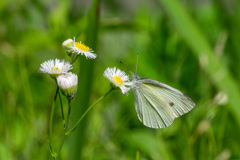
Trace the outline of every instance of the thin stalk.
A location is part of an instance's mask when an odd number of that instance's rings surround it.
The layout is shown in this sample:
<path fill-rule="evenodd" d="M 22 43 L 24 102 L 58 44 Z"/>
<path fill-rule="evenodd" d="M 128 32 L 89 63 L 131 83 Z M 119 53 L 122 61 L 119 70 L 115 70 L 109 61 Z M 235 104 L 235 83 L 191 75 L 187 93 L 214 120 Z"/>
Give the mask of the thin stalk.
<path fill-rule="evenodd" d="M 68 128 L 69 120 L 69 119 L 71 112 L 71 100 L 68 100 L 68 112 L 66 126 L 66 130 Z"/>
<path fill-rule="evenodd" d="M 61 108 L 62 117 L 64 128 L 65 129 L 66 128 L 65 125 L 65 119 L 63 107 L 61 96 L 60 92 L 59 95 L 59 96 Z"/>
<path fill-rule="evenodd" d="M 54 100 L 52 105 L 50 118 L 49 131 L 49 144 L 51 149 L 51 153 L 53 157 L 55 157 L 55 153 L 52 145 L 52 132 L 53 118 L 55 109 L 57 96 L 59 92 L 59 87 L 57 86 L 56 92 L 54 98 Z"/>
<path fill-rule="evenodd" d="M 72 53 L 71 62 L 71 64 L 73 64 L 75 56 L 74 55 L 76 54 Z"/>
<path fill-rule="evenodd" d="M 70 129 L 67 133 L 66 131 L 66 135 L 68 135 L 72 133 L 77 127 L 78 125 L 88 112 L 100 101 L 105 97 L 112 91 L 115 89 L 111 88 L 108 92 L 93 103 L 84 113 L 79 119 L 76 124 L 71 128 L 73 129 Z"/>
<path fill-rule="evenodd" d="M 69 122 L 69 118 L 71 113 L 71 99 L 68 99 L 68 113 L 67 117 L 66 124 L 64 131 L 64 133 L 60 142 L 57 153 L 55 157 L 56 160 L 57 160 L 59 156 L 65 140 L 67 135 L 68 135 L 73 131 L 74 131 L 77 126 L 85 116 L 91 109 L 96 104 L 110 93 L 113 89 L 112 87 L 106 94 L 101 97 L 90 106 L 80 118 L 78 121 L 71 130 L 67 132 Z"/>
<path fill-rule="evenodd" d="M 59 145 L 56 157 L 57 160 L 59 156 L 62 148 L 65 140 L 66 138 L 66 132 L 68 127 L 70 114 L 71 114 L 71 100 L 68 100 L 68 113 L 66 123 L 66 128 L 64 129 L 64 133 L 62 137 L 61 141 Z"/>
<path fill-rule="evenodd" d="M 72 60 L 71 64 L 72 64 L 76 61 L 79 56 L 78 54 L 75 56 L 74 57 Z"/>

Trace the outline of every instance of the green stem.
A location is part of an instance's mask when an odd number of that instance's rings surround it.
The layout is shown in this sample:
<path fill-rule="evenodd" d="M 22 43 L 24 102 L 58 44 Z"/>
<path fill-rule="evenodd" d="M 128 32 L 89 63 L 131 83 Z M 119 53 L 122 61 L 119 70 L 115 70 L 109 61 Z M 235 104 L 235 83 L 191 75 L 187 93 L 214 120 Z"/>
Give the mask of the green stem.
<path fill-rule="evenodd" d="M 64 128 L 65 129 L 66 128 L 65 125 L 65 119 L 63 107 L 61 96 L 60 92 L 59 95 L 59 96 L 61 108 L 62 117 Z"/>
<path fill-rule="evenodd" d="M 136 152 L 136 160 L 140 160 L 140 153 L 138 149 Z"/>
<path fill-rule="evenodd" d="M 52 146 L 52 130 L 53 118 L 55 109 L 57 96 L 59 92 L 59 87 L 57 86 L 56 92 L 54 98 L 53 104 L 52 105 L 50 118 L 49 131 L 49 144 L 51 149 L 51 153 L 53 157 L 55 157 L 55 153 Z"/>
<path fill-rule="evenodd" d="M 62 137 L 61 141 L 59 145 L 58 150 L 56 157 L 57 160 L 59 156 L 62 148 L 65 140 L 66 138 L 66 132 L 68 127 L 70 114 L 71 114 L 71 100 L 68 100 L 68 113 L 66 123 L 66 128 L 64 129 L 64 133 Z"/>
<path fill-rule="evenodd" d="M 81 117 L 71 130 L 67 132 L 69 122 L 69 118 L 71 113 L 71 101 L 72 100 L 68 99 L 68 113 L 67 117 L 66 124 L 64 131 L 64 133 L 60 142 L 56 156 L 55 155 L 56 160 L 57 160 L 59 156 L 65 140 L 67 135 L 69 135 L 74 129 L 75 131 L 75 129 L 80 122 L 91 109 L 96 104 L 110 93 L 113 89 L 112 87 L 106 94 L 101 97 L 90 106 Z"/>
<path fill-rule="evenodd" d="M 108 92 L 93 103 L 84 113 L 77 122 L 72 128 L 73 129 L 70 129 L 67 133 L 66 131 L 66 135 L 68 135 L 72 133 L 77 127 L 78 125 L 88 112 L 100 101 L 105 97 L 112 91 L 115 89 L 111 88 Z"/>
<path fill-rule="evenodd" d="M 74 53 L 72 53 L 71 62 L 72 65 L 74 58 Z"/>
<path fill-rule="evenodd" d="M 80 55 L 76 55 L 76 57 L 75 55 L 73 59 L 72 57 L 72 61 L 71 64 L 72 64 L 76 61 L 79 56 Z"/>
<path fill-rule="evenodd" d="M 66 138 L 66 137 L 65 133 L 62 137 L 61 142 L 60 142 L 58 151 L 56 156 L 56 160 L 57 160 L 61 151 L 63 145 Z"/>
<path fill-rule="evenodd" d="M 67 130 L 69 122 L 69 120 L 71 112 L 71 100 L 68 100 L 68 112 L 66 126 L 66 130 Z"/>

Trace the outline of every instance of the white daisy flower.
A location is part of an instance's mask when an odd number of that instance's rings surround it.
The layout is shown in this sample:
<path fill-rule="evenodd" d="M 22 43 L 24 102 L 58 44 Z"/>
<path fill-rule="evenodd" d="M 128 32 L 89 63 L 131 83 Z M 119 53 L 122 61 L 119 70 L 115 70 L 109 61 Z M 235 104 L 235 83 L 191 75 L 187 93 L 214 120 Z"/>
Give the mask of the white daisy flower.
<path fill-rule="evenodd" d="M 54 78 L 55 78 L 60 75 L 64 73 L 66 73 L 70 70 L 72 69 L 72 65 L 68 62 L 66 62 L 63 60 L 56 59 L 54 60 L 49 60 L 42 63 L 40 68 L 40 72 L 45 73 L 51 74 L 49 75 Z"/>
<path fill-rule="evenodd" d="M 63 94 L 69 98 L 75 95 L 75 93 L 77 90 L 78 81 L 78 77 L 77 75 L 72 73 L 73 72 L 70 72 L 63 74 L 57 77 L 57 81 L 58 85 L 61 90 Z"/>
<path fill-rule="evenodd" d="M 94 59 L 98 56 L 92 52 L 94 52 L 94 51 L 84 44 L 80 42 L 75 42 L 75 36 L 74 38 L 74 42 L 72 46 L 70 47 L 70 51 L 71 50 L 76 53 L 79 54 L 87 56 L 85 57 L 87 58 Z"/>
<path fill-rule="evenodd" d="M 130 90 L 130 87 L 126 87 L 126 86 L 130 86 L 131 84 L 131 82 L 129 82 L 129 78 L 126 74 L 126 73 L 115 67 L 113 68 L 107 68 L 104 72 L 104 76 L 109 79 L 112 85 L 112 87 L 117 88 L 119 87 L 124 95 L 126 93 Z"/>

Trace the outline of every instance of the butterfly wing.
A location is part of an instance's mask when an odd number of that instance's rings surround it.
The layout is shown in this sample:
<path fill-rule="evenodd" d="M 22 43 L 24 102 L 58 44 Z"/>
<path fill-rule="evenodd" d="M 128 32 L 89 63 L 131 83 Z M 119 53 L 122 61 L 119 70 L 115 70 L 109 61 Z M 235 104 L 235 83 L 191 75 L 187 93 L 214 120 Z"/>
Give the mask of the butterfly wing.
<path fill-rule="evenodd" d="M 173 123 L 174 119 L 188 112 L 193 108 L 194 108 L 195 104 L 189 97 L 180 91 L 167 85 L 152 79 L 138 79 L 133 86 L 133 90 L 135 102 L 135 107 L 139 120 L 146 126 L 152 128 L 163 128 L 167 127 Z"/>

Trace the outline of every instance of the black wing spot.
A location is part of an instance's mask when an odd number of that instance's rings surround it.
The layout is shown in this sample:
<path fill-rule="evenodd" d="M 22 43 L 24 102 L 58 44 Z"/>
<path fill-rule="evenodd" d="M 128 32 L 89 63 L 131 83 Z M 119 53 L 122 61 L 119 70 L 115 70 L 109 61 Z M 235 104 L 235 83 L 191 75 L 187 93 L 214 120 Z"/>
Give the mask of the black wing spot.
<path fill-rule="evenodd" d="M 173 104 L 175 103 L 171 102 L 169 104 L 171 107 L 175 105 Z"/>

